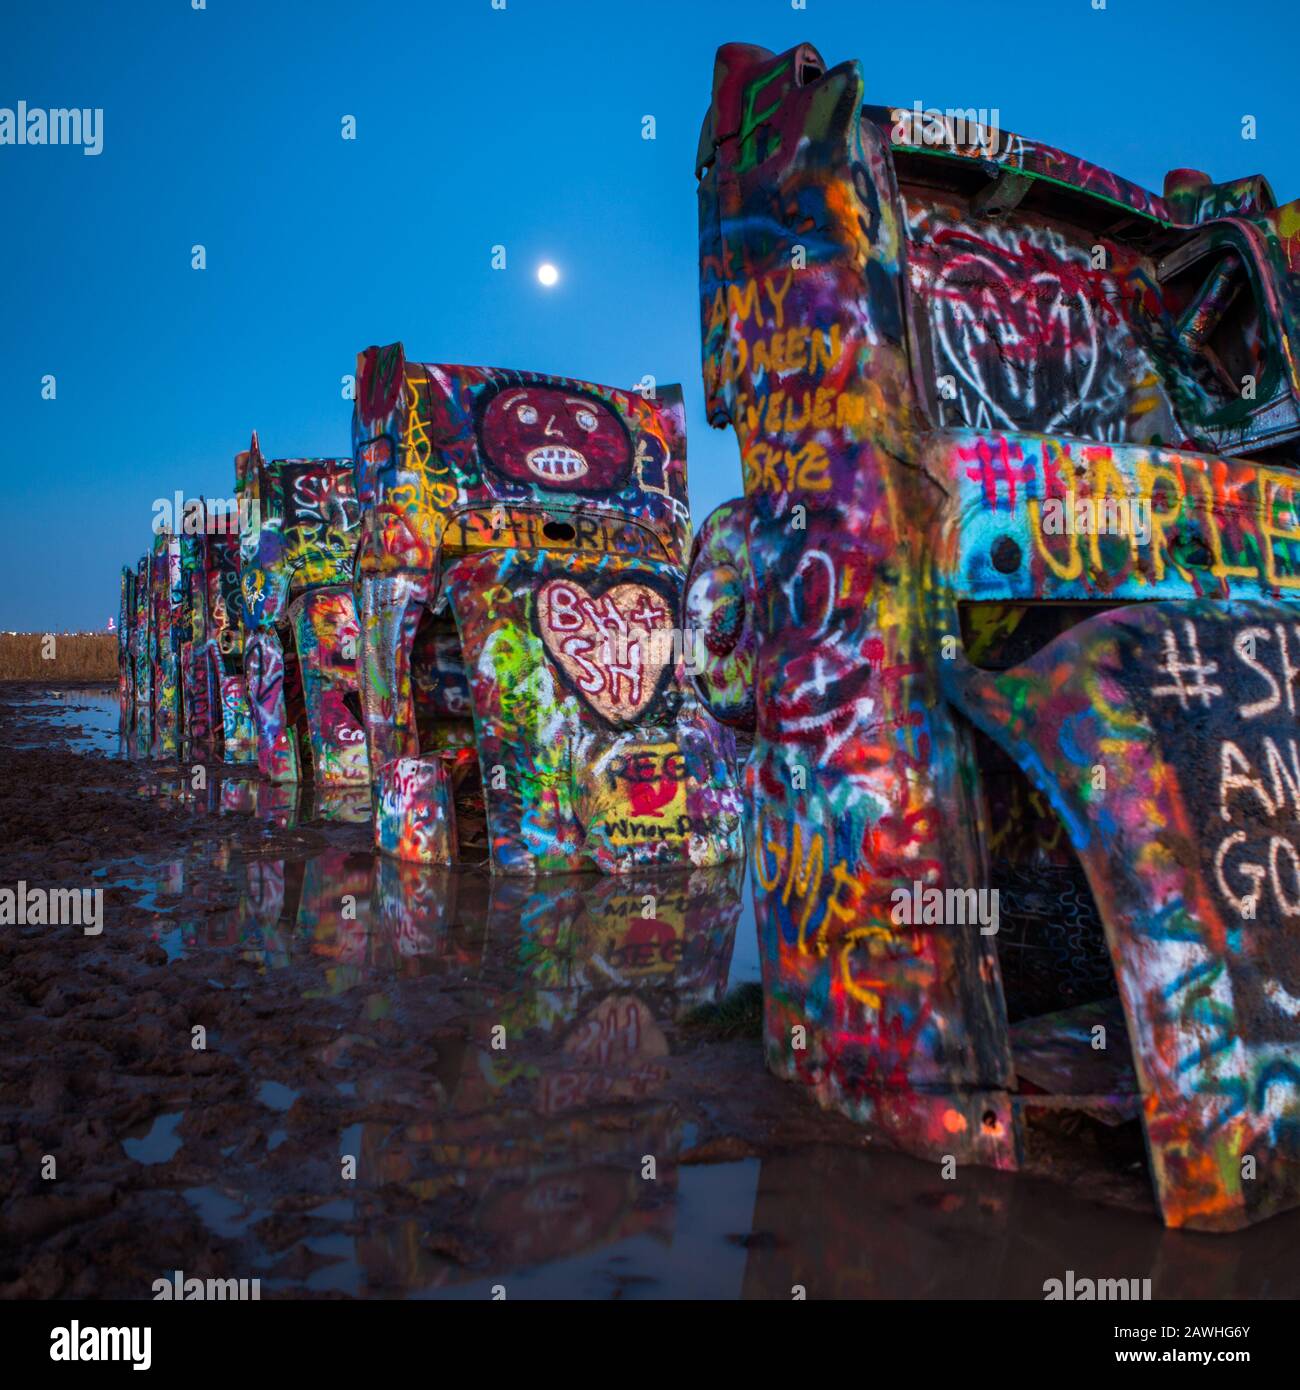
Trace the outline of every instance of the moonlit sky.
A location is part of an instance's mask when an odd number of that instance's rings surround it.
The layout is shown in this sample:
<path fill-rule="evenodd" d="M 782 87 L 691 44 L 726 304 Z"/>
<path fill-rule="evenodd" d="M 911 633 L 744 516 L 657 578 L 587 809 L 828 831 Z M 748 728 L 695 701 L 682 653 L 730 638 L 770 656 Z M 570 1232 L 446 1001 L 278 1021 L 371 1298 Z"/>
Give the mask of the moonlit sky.
<path fill-rule="evenodd" d="M 0 629 L 102 629 L 117 607 L 118 569 L 146 549 L 155 497 L 232 494 L 234 455 L 257 427 L 268 455 L 348 454 L 351 416 L 339 383 L 366 344 L 404 340 L 411 358 L 531 369 L 629 387 L 647 374 L 685 387 L 692 505 L 697 520 L 741 488 L 735 438 L 705 425 L 699 367 L 694 157 L 717 45 L 738 39 L 780 51 L 808 39 L 830 64 L 860 58 L 871 103 L 1000 109 L 1002 126 L 1060 146 L 1159 191 L 1168 167 L 1199 166 L 1219 180 L 1262 171 L 1282 200 L 1300 197 L 1300 154 L 1293 134 L 1300 7 L 1288 0 L 1229 7 L 1212 0 L 1050 0 L 927 1 L 886 7 L 849 0 L 657 0 L 651 5 L 588 0 L 439 0 L 435 3 L 214 0 L 197 13 L 186 0 L 45 0 L 7 7 L 0 25 L 0 105 L 104 107 L 104 153 L 0 145 L 0 390 L 7 525 L 0 565 Z M 548 260 L 561 272 L 554 288 L 539 285 L 536 269 Z M 1242 115 L 1258 117 L 1258 140 L 1241 140 Z M 57 401 L 41 401 L 44 374 L 57 376 Z M 208 269 L 189 268 L 194 243 L 206 246 Z M 491 270 L 493 245 L 506 245 L 507 270 Z M 356 116 L 357 140 L 340 139 L 343 116 Z M 655 116 L 656 140 L 641 139 L 644 115 Z"/>

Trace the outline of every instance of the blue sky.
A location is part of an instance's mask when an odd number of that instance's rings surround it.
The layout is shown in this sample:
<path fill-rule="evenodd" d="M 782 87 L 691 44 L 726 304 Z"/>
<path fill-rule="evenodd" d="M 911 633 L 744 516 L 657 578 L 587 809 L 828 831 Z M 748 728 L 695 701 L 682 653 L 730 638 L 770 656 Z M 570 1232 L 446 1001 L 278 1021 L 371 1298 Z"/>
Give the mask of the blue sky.
<path fill-rule="evenodd" d="M 1015 0 L 870 5 L 853 0 L 654 0 L 506 0 L 340 3 L 329 0 L 212 0 L 199 12 L 186 0 L 49 0 L 8 10 L 0 54 L 0 107 L 104 107 L 104 153 L 89 158 L 76 149 L 0 146 L 0 389 L 6 427 L 0 447 L 8 521 L 0 564 L 0 630 L 102 629 L 116 609 L 118 569 L 146 548 L 155 497 L 233 491 L 233 456 L 256 426 L 268 455 L 347 454 L 351 411 L 339 385 L 363 346 L 401 339 L 414 359 L 519 367 L 629 386 L 647 373 L 685 387 L 692 505 L 697 519 L 741 488 L 734 437 L 708 429 L 702 413 L 696 285 L 695 150 L 718 44 L 746 40 L 779 51 L 808 39 L 831 64 L 859 57 L 872 103 L 999 108 L 1003 126 L 1062 147 L 1159 191 L 1166 168 L 1200 166 L 1219 180 L 1262 171 L 1282 201 L 1300 197 L 1300 153 L 1293 133 L 1300 9 L 1290 0 L 1235 6 L 1203 0 Z M 534 273 L 544 259 L 561 268 L 560 285 L 544 291 Z M 491 246 L 507 246 L 508 270 L 491 270 Z M 1241 140 L 1242 115 L 1258 117 L 1258 139 Z M 206 247 L 207 270 L 190 269 L 193 244 Z M 56 376 L 57 399 L 40 399 L 44 375 Z M 357 140 L 341 139 L 343 116 L 356 116 Z M 656 117 L 656 140 L 640 138 L 645 114 Z"/>

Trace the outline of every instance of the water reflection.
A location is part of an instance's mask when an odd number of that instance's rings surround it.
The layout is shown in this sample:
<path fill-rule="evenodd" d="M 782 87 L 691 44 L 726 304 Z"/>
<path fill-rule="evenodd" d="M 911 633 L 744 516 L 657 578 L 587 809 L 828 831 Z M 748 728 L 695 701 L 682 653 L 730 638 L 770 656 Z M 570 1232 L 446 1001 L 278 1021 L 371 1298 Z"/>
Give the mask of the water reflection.
<path fill-rule="evenodd" d="M 231 873 L 240 896 L 232 910 L 181 923 L 184 945 L 242 946 L 269 965 L 289 964 L 296 949 L 381 973 L 405 971 L 404 961 L 482 958 L 488 939 L 518 931 L 517 971 L 529 986 L 564 991 L 602 986 L 669 991 L 691 1008 L 738 982 L 729 970 L 738 922 L 751 919 L 743 864 L 618 876 L 562 874 L 537 878 L 492 877 L 479 868 L 432 868 L 376 855 L 368 848 L 328 847 L 316 853 L 239 859 L 227 841 L 196 847 L 188 857 L 192 867 L 215 864 Z M 369 825 L 369 789 L 296 787 L 245 776 L 215 776 L 195 790 L 189 774 L 180 770 L 155 775 L 141 791 L 285 829 L 332 825 Z M 180 898 L 186 893 L 186 857 L 152 868 L 150 880 L 132 879 L 137 887 Z M 757 978 L 757 959 L 750 945 L 745 978 Z"/>
<path fill-rule="evenodd" d="M 571 1008 L 573 994 L 617 989 L 664 1001 L 674 1014 L 723 997 L 742 907 L 743 865 L 616 877 L 561 875 L 531 879 L 494 878 L 477 870 L 431 868 L 377 856 L 369 851 L 332 846 L 306 857 L 259 857 L 240 860 L 226 847 L 215 856 L 218 867 L 228 867 L 239 892 L 236 907 L 179 923 L 184 948 L 237 947 L 269 968 L 284 968 L 310 957 L 332 963 L 329 979 L 337 991 L 377 975 L 481 974 L 494 948 L 497 966 L 509 971 L 508 991 L 521 996 L 507 1011 L 548 1028 Z M 157 870 L 147 885 L 156 894 L 185 896 L 187 863 L 180 859 Z M 211 865 L 215 858 L 205 851 L 195 859 Z"/>
<path fill-rule="evenodd" d="M 6 691 L 5 700 L 16 706 L 29 708 L 31 713 L 65 733 L 68 745 L 75 752 L 95 752 L 110 756 L 122 756 L 123 750 L 119 737 L 120 706 L 116 686 L 25 689 L 11 687 Z M 16 747 L 48 746 L 44 740 L 37 744 L 17 743 Z"/>
<path fill-rule="evenodd" d="M 279 1272 L 283 1246 L 248 1256 L 265 1287 L 438 1297 L 484 1297 L 504 1281 L 511 1297 L 771 1297 L 955 1297 L 1041 1297 L 1043 1281 L 1065 1275 L 1152 1278 L 1155 1297 L 1300 1296 L 1300 1273 L 1291 1255 L 1300 1226 L 1296 1213 L 1228 1238 L 1165 1232 L 1154 1211 L 1094 1205 L 1064 1185 L 964 1165 L 952 1181 L 934 1163 L 830 1143 L 717 1164 L 696 1162 L 718 1111 L 767 1084 L 769 1114 L 798 1112 L 810 1137 L 824 1133 L 821 1116 L 798 1091 L 764 1077 L 758 1041 L 728 1049 L 701 1042 L 681 1025 L 693 1011 L 723 999 L 756 935 L 742 892 L 744 866 L 615 877 L 492 878 L 479 870 L 436 870 L 375 856 L 368 847 L 366 796 L 274 787 L 249 777 L 219 778 L 197 792 L 179 775 L 156 786 L 225 814 L 312 833 L 240 854 L 230 834 L 131 881 L 153 904 L 172 903 L 156 930 L 174 957 L 232 953 L 252 963 L 305 1008 L 286 1030 L 257 1036 L 255 1056 L 275 1059 L 276 1074 L 258 1075 L 255 1128 L 233 1133 L 221 1179 L 189 1193 L 212 1230 L 247 1238 L 274 1214 L 266 1199 L 287 1190 L 302 1198 L 301 1275 Z M 323 1028 L 328 1008 L 357 1000 L 345 1026 Z M 356 1179 L 339 1186 L 337 1159 L 355 1157 Z M 736 1113 L 761 1137 L 766 1123 L 742 1103 Z"/>
<path fill-rule="evenodd" d="M 1228 1237 L 1166 1230 L 1154 1211 L 1127 1211 L 1090 1204 L 1062 1184 L 967 1167 L 959 1183 L 943 1180 L 938 1167 L 888 1152 L 868 1153 L 828 1147 L 764 1159 L 759 1177 L 742 1296 L 789 1299 L 793 1285 L 803 1284 L 810 1298 L 1043 1298 L 1043 1283 L 1072 1269 L 1081 1277 L 1151 1277 L 1154 1299 L 1296 1298 L 1300 1289 L 1293 1244 L 1300 1233 L 1300 1213 L 1293 1212 Z"/>
<path fill-rule="evenodd" d="M 344 1139 L 359 1151 L 358 1190 L 348 1218 L 362 1230 L 343 1270 L 321 1271 L 321 1287 L 434 1288 L 471 1279 L 482 1260 L 514 1270 L 641 1235 L 669 1241 L 674 1223 L 675 1161 L 689 1134 L 680 1107 L 665 1096 L 670 1022 L 724 996 L 742 905 L 743 865 L 618 877 L 565 875 L 536 879 L 493 878 L 481 871 L 433 869 L 335 845 L 313 854 L 239 858 L 227 844 L 166 866 L 147 888 L 184 899 L 199 868 L 221 867 L 238 890 L 235 906 L 160 928 L 175 954 L 232 949 L 270 971 L 299 971 L 303 998 L 366 988 L 368 1016 L 411 1018 L 423 1003 L 441 1014 L 423 1067 L 366 1065 L 354 1084 L 361 1107 L 415 1107 L 418 1121 L 363 1121 Z M 317 795 L 241 777 L 217 779 L 196 793 L 179 776 L 154 782 L 162 795 L 202 799 L 207 807 L 284 826 L 367 820 L 367 802 L 335 793 Z M 347 1035 L 319 1049 L 326 1069 L 373 1056 L 362 1041 Z M 414 997 L 402 989 L 414 981 L 443 987 Z M 429 1235 L 439 1210 L 455 1234 Z M 395 1215 L 393 1194 L 408 1194 L 407 1211 Z"/>
<path fill-rule="evenodd" d="M 416 1200 L 408 1214 L 395 1215 L 388 1200 L 363 1194 L 357 1210 L 365 1231 L 355 1251 L 368 1288 L 432 1289 L 470 1279 L 481 1263 L 512 1270 L 551 1262 L 640 1235 L 671 1241 L 675 1223 L 676 1160 L 688 1137 L 680 1105 L 667 1096 L 670 1021 L 723 994 L 740 910 L 740 866 L 637 877 L 521 881 L 460 878 L 454 907 L 432 916 L 423 908 L 430 892 L 447 903 L 416 866 L 382 861 L 373 901 L 376 929 L 419 959 L 449 961 L 478 987 L 462 995 L 463 1030 L 440 1036 L 431 1089 L 416 1088 L 431 1104 L 427 1117 L 413 1124 L 366 1123 L 361 1128 L 362 1165 L 380 1191 L 396 1183 Z M 378 1072 L 358 1083 L 362 1098 L 375 1102 L 412 1094 L 409 1081 Z M 509 962 L 509 974 L 499 981 L 484 967 L 493 953 Z"/>

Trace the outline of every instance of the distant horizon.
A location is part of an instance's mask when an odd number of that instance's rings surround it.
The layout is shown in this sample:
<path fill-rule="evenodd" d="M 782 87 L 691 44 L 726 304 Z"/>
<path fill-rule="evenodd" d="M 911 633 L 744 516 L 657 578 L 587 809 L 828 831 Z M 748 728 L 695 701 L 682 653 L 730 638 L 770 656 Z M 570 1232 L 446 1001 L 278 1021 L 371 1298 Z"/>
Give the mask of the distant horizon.
<path fill-rule="evenodd" d="M 806 40 L 831 64 L 862 62 L 869 104 L 996 112 L 1007 129 L 1069 152 L 1159 194 L 1169 168 L 1201 167 L 1219 181 L 1262 173 L 1283 203 L 1300 195 L 1300 166 L 1289 107 L 1300 15 L 1280 3 L 1254 22 L 1224 26 L 1212 0 L 1063 1 L 1051 10 L 1024 0 L 974 12 L 952 2 L 865 14 L 853 0 L 816 0 L 805 9 L 722 0 L 705 7 L 667 0 L 632 24 L 593 0 L 465 0 L 403 13 L 399 43 L 374 18 L 336 0 L 261 7 L 248 0 L 209 0 L 207 7 L 143 0 L 127 16 L 86 0 L 12 16 L 0 62 L 0 110 L 15 113 L 0 147 L 1 247 L 8 270 L 0 358 L 6 421 L 4 468 L 15 516 L 0 571 L 0 631 L 104 632 L 117 610 L 119 572 L 147 549 L 157 498 L 234 495 L 234 459 L 257 429 L 267 456 L 350 456 L 351 407 L 342 386 L 365 346 L 403 341 L 412 360 L 517 368 L 629 388 L 646 375 L 682 385 L 687 413 L 687 466 L 694 523 L 743 489 L 735 436 L 707 426 L 700 375 L 694 160 L 718 45 L 739 40 L 780 52 Z M 36 111 L 58 143 L 16 143 L 20 102 L 27 132 Z M 1256 117 L 1256 139 L 1242 140 L 1243 116 Z"/>

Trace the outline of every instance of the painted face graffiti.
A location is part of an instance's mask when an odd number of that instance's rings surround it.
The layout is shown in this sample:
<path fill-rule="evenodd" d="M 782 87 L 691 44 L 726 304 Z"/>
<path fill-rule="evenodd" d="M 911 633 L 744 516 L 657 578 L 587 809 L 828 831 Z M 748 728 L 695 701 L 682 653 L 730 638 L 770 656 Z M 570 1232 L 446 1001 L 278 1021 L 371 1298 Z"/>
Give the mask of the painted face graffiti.
<path fill-rule="evenodd" d="M 565 580 L 552 580 L 538 594 L 538 627 L 545 646 L 567 679 L 599 715 L 612 725 L 635 721 L 657 695 L 669 661 L 671 643 L 654 635 L 670 633 L 671 613 L 665 598 L 645 584 L 630 582 L 616 584 L 597 597 L 578 584 Z"/>
<path fill-rule="evenodd" d="M 633 456 L 628 430 L 613 408 L 593 395 L 578 391 L 541 387 L 505 388 L 490 400 L 481 418 L 480 437 L 484 457 L 509 479 L 560 491 L 605 491 L 619 488 L 626 481 Z"/>
<path fill-rule="evenodd" d="M 782 550 L 773 568 L 772 601 L 776 620 L 791 637 L 782 662 L 783 677 L 770 694 L 762 715 L 765 733 L 776 740 L 818 746 L 831 757 L 862 720 L 872 716 L 873 701 L 863 698 L 880 662 L 874 668 L 867 645 L 876 635 L 862 625 L 871 589 L 872 563 L 831 521 L 813 517 L 805 545 Z"/>

